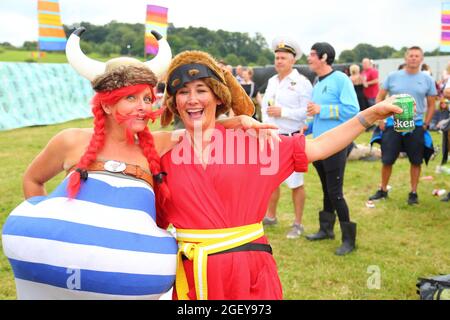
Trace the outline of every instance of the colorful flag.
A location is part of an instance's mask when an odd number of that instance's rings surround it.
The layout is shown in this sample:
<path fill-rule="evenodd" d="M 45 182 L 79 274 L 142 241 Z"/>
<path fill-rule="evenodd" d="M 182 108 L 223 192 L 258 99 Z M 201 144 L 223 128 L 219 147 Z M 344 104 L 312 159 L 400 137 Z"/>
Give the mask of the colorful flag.
<path fill-rule="evenodd" d="M 158 44 L 156 39 L 151 33 L 152 29 L 156 31 L 166 38 L 167 32 L 168 20 L 167 18 L 168 8 L 152 5 L 147 5 L 146 27 L 145 32 L 145 53 L 148 54 L 156 55 L 158 51 Z"/>
<path fill-rule="evenodd" d="M 442 1 L 441 18 L 441 42 L 440 51 L 443 52 L 450 52 L 450 1 L 444 1 L 446 0 Z"/>
<path fill-rule="evenodd" d="M 52 51 L 58 51 L 65 50 L 66 42 L 66 37 L 61 21 L 60 14 L 60 10 L 58 0 L 38 0 L 38 12 L 39 34 L 39 50 Z"/>

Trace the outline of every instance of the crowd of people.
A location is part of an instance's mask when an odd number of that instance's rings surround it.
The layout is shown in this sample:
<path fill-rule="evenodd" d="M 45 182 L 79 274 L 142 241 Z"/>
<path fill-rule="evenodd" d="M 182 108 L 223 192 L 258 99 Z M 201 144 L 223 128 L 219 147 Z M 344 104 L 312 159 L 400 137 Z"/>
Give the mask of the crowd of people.
<path fill-rule="evenodd" d="M 424 52 L 418 47 L 409 48 L 405 57 L 406 68 L 390 75 L 382 84 L 370 59 L 363 59 L 361 72 L 358 66 L 351 68 L 351 77 L 332 68 L 337 53 L 328 42 L 315 42 L 308 54 L 308 66 L 318 77 L 313 84 L 293 67 L 302 54 L 299 44 L 291 38 L 279 36 L 272 43 L 276 74 L 270 78 L 264 94 L 254 87 L 251 68 L 238 66 L 234 69 L 202 51 L 185 51 L 172 58 L 167 41 L 157 34 L 160 50 L 157 57 L 146 63 L 128 57 L 116 58 L 105 63 L 93 62 L 80 51 L 79 42 L 83 29 L 78 29 L 68 40 L 67 58 L 74 69 L 90 81 L 95 92 L 92 102 L 94 125 L 92 129 L 70 129 L 57 134 L 31 163 L 24 175 L 24 193 L 26 200 L 11 213 L 3 226 L 2 245 L 14 271 L 18 297 L 26 299 L 60 298 L 71 299 L 156 299 L 173 287 L 173 299 L 283 299 L 282 288 L 271 247 L 264 233 L 264 227 L 277 225 L 277 205 L 280 195 L 280 186 L 284 181 L 292 192 L 294 218 L 286 238 L 296 239 L 305 234 L 302 219 L 306 198 L 305 175 L 311 162 L 321 180 L 323 204 L 318 214 L 319 230 L 305 237 L 312 241 L 335 239 L 334 228 L 337 215 L 342 236 L 336 255 L 343 256 L 356 250 L 356 223 L 350 220 L 350 209 L 344 197 L 344 179 L 347 157 L 355 138 L 377 124 L 381 132 L 382 160 L 381 188 L 371 199 L 387 198 L 387 185 L 393 165 L 400 151 L 405 151 L 411 163 L 411 191 L 408 197 L 408 204 L 418 204 L 417 187 L 421 164 L 426 155 L 425 135 L 433 117 L 436 88 L 430 76 L 420 70 Z M 405 92 L 416 98 L 416 130 L 404 135 L 393 130 L 391 116 L 402 112 L 390 96 Z M 146 124 L 160 117 L 162 125 L 169 126 L 177 118 L 184 130 L 151 132 Z M 63 170 L 68 175 L 53 192 L 47 195 L 45 184 Z M 165 85 L 156 90 L 164 75 Z M 174 234 L 167 231 L 169 224 L 175 228 Z M 158 93 L 160 108 L 154 108 Z M 305 139 L 306 132 L 312 134 L 312 139 Z"/>
<path fill-rule="evenodd" d="M 345 115 L 350 109 L 349 117 L 376 104 L 389 96 L 404 93 L 412 95 L 417 102 L 415 120 L 416 127 L 412 133 L 399 133 L 394 131 L 392 118 L 367 128 L 366 131 L 375 131 L 371 142 L 381 143 L 381 184 L 376 193 L 367 197 L 371 201 L 388 198 L 388 183 L 396 160 L 400 154 L 407 156 L 411 164 L 410 175 L 410 190 L 406 202 L 411 205 L 419 203 L 417 191 L 422 161 L 428 162 L 434 151 L 430 143 L 431 139 L 428 130 L 438 130 L 437 123 L 449 117 L 449 104 L 444 92 L 450 72 L 443 72 L 442 80 L 434 81 L 430 67 L 423 60 L 424 56 L 421 47 L 410 47 L 405 54 L 405 62 L 400 65 L 397 72 L 393 72 L 383 81 L 379 77 L 379 73 L 371 59 L 367 57 L 363 59 L 360 64 L 351 64 L 348 69 L 348 76 L 353 87 L 348 87 L 349 82 L 343 78 L 336 81 L 345 85 L 346 91 L 337 91 L 329 102 L 325 96 L 326 90 L 314 96 L 311 93 L 320 90 L 323 80 L 330 74 L 341 74 L 330 67 L 321 73 L 314 64 L 314 55 L 308 55 L 308 67 L 317 74 L 317 78 L 314 84 L 314 91 L 309 90 L 311 86 L 304 76 L 300 75 L 293 66 L 298 58 L 299 46 L 294 40 L 286 38 L 275 39 L 272 45 L 275 55 L 274 65 L 277 74 L 268 80 L 261 104 L 263 122 L 276 124 L 281 135 L 290 135 L 299 132 L 299 128 L 307 128 L 306 117 L 320 113 L 309 125 L 313 137 L 318 136 L 313 133 L 323 122 L 332 127 L 332 121 L 345 122 Z M 336 153 L 335 158 L 314 163 L 321 179 L 324 195 L 324 208 L 319 214 L 320 231 L 316 234 L 307 236 L 310 240 L 335 237 L 332 229 L 335 219 L 333 212 L 337 212 L 344 238 L 346 227 L 342 227 L 342 222 L 349 223 L 348 208 L 343 197 L 343 180 L 346 159 L 353 145 L 349 145 L 340 156 Z M 287 238 L 297 238 L 305 231 L 302 223 L 303 207 L 306 200 L 303 175 L 296 173 L 285 182 L 292 191 L 295 216 L 291 230 L 287 234 Z M 280 195 L 278 188 L 272 196 L 264 222 L 265 225 L 277 225 L 276 212 L 278 199 Z M 335 56 L 331 46 L 326 57 L 332 62 Z M 236 70 L 236 79 L 240 79 L 242 66 L 238 66 Z M 356 236 L 356 225 L 350 224 L 352 229 L 351 234 Z M 282 55 L 291 57 L 289 63 L 284 62 Z M 325 83 L 324 88 L 334 87 Z M 442 199 L 446 202 L 450 194 Z M 352 248 L 355 236 L 352 236 Z M 326 164 L 331 162 L 330 169 Z M 338 177 L 337 183 L 332 181 Z"/>
<path fill-rule="evenodd" d="M 405 54 L 405 62 L 400 64 L 396 73 L 392 73 L 385 79 L 379 79 L 379 72 L 374 66 L 374 61 L 367 57 L 363 59 L 360 64 L 352 64 L 344 70 L 351 80 L 357 99 L 360 112 L 391 95 L 403 93 L 411 94 L 417 101 L 417 112 L 415 117 L 416 129 L 410 134 L 399 134 L 394 131 L 392 121 L 388 120 L 369 127 L 366 131 L 375 131 L 371 143 L 376 142 L 381 143 L 382 155 L 382 164 L 380 188 L 375 194 L 370 196 L 368 200 L 379 200 L 387 197 L 387 188 L 393 165 L 399 155 L 407 156 L 411 163 L 411 189 L 407 200 L 408 204 L 418 204 L 417 187 L 421 170 L 422 161 L 428 162 L 434 150 L 430 144 L 431 138 L 427 131 L 441 130 L 439 124 L 450 117 L 449 106 L 450 88 L 445 95 L 450 72 L 450 63 L 442 73 L 442 77 L 436 81 L 432 79 L 433 74 L 429 65 L 423 62 L 424 56 L 421 47 L 410 47 Z M 276 201 L 274 206 L 270 206 L 264 222 L 269 225 L 276 224 Z M 294 227 L 301 233 L 303 229 L 301 222 L 302 210 L 294 209 L 296 216 Z M 277 68 L 277 57 L 275 63 L 275 68 L 278 74 L 272 77 L 268 82 L 269 86 L 276 79 L 283 80 Z M 275 118 L 278 123 L 290 118 L 286 116 Z M 415 88 L 415 80 L 424 86 Z M 297 126 L 303 126 L 304 117 Z M 442 199 L 448 202 L 450 194 Z M 289 110 L 289 104 L 285 104 L 284 108 Z M 320 77 L 317 73 L 319 81 L 315 81 L 316 86 L 320 81 Z M 293 47 L 299 46 L 291 40 Z M 282 135 L 283 127 L 279 125 Z M 444 146 L 444 152 L 449 149 Z M 304 204 L 304 197 L 300 203 Z M 292 238 L 290 233 L 287 238 Z M 267 100 L 261 104 L 267 104 Z M 264 112 L 261 120 L 264 120 Z M 315 71 L 309 64 L 310 69 Z M 448 140 L 444 139 L 443 144 Z M 275 195 L 275 199 L 279 196 Z"/>

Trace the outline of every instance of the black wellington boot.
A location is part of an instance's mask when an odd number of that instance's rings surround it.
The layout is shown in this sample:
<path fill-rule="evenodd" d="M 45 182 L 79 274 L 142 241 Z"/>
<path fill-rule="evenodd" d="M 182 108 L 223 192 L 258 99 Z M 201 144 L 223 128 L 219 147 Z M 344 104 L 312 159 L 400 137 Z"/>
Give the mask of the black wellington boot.
<path fill-rule="evenodd" d="M 350 222 L 340 222 L 341 229 L 342 233 L 342 243 L 341 247 L 336 250 L 335 254 L 340 256 L 345 255 L 349 253 L 355 249 L 356 233 L 356 223 Z"/>
<path fill-rule="evenodd" d="M 319 214 L 319 221 L 320 227 L 318 232 L 314 234 L 308 235 L 306 237 L 307 239 L 312 241 L 317 240 L 330 239 L 334 239 L 335 236 L 333 231 L 336 218 L 336 214 L 324 211 L 320 211 Z"/>

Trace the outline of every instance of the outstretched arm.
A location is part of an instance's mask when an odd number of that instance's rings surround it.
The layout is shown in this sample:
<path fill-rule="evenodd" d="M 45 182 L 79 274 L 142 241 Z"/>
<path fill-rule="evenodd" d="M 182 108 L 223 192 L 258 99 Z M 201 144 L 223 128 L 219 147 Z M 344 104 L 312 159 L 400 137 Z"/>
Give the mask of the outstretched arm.
<path fill-rule="evenodd" d="M 402 109 L 392 104 L 393 98 L 389 98 L 371 107 L 366 109 L 348 121 L 312 140 L 306 140 L 306 152 L 309 162 L 325 159 L 334 154 L 340 151 L 350 144 L 354 139 L 364 132 L 367 127 L 362 124 L 370 125 L 376 122 L 376 121 L 384 119 L 396 113 L 401 113 Z"/>

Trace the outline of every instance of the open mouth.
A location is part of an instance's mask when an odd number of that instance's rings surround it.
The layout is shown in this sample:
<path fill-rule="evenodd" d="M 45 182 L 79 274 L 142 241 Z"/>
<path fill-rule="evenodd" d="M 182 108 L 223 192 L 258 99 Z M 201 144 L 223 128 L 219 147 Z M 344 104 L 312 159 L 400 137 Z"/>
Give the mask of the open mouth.
<path fill-rule="evenodd" d="M 144 121 L 148 118 L 147 117 L 146 113 L 139 113 L 135 115 L 134 118 L 135 120 Z"/>
<path fill-rule="evenodd" d="M 192 120 L 197 120 L 201 119 L 204 112 L 204 109 L 202 108 L 199 108 L 195 109 L 190 109 L 186 110 L 187 113 Z"/>

